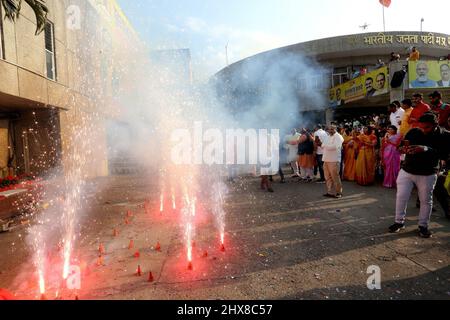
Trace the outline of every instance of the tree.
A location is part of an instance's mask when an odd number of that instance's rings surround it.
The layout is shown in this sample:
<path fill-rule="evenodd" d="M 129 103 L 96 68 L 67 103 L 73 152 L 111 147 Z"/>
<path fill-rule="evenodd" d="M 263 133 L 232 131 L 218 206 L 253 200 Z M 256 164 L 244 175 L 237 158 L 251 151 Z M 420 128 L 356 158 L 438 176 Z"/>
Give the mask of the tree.
<path fill-rule="evenodd" d="M 38 35 L 44 30 L 47 19 L 48 9 L 46 5 L 44 0 L 24 0 L 33 10 L 35 14 L 36 18 L 36 24 L 37 26 L 35 34 Z M 1 4 L 5 10 L 5 17 L 13 22 L 19 17 L 23 0 L 0 0 Z"/>

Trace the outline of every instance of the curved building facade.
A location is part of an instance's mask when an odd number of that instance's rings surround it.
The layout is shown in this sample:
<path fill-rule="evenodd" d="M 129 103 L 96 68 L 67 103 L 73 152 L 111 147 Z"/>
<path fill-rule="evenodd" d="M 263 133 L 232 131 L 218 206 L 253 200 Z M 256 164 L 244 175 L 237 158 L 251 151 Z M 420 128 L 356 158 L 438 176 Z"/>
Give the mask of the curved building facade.
<path fill-rule="evenodd" d="M 237 62 L 227 67 L 216 74 L 214 78 L 219 98 L 236 111 L 250 103 L 259 103 L 268 90 L 276 90 L 276 86 L 268 89 L 267 85 L 273 75 L 268 71 L 272 65 L 284 60 L 293 66 L 302 61 L 303 68 L 286 68 L 276 75 L 280 84 L 278 88 L 290 87 L 297 99 L 298 112 L 311 118 L 311 122 L 327 121 L 347 115 L 354 115 L 385 111 L 390 101 L 402 99 L 417 91 L 425 95 L 439 88 L 447 101 L 450 97 L 450 84 L 438 86 L 441 77 L 440 70 L 449 65 L 450 43 L 450 35 L 441 33 L 419 32 L 394 32 L 381 33 L 365 33 L 328 38 L 300 43 L 264 52 Z M 423 81 L 424 85 L 414 86 L 418 68 L 425 68 L 422 62 L 428 64 L 427 76 L 432 78 L 429 82 Z M 384 86 L 379 94 L 373 95 L 368 93 L 372 88 L 366 88 L 366 79 L 370 77 L 376 86 L 377 76 L 380 84 Z M 420 62 L 407 61 L 412 47 L 416 47 L 420 54 Z M 344 89 L 352 98 L 336 102 L 336 94 L 344 93 Z M 398 76 L 403 74 L 393 87 L 390 83 L 396 71 Z M 391 61 L 391 53 L 400 54 L 400 60 Z M 384 62 L 385 71 L 380 67 L 379 59 Z M 386 73 L 383 81 L 381 73 Z M 308 98 L 314 95 L 314 99 Z"/>

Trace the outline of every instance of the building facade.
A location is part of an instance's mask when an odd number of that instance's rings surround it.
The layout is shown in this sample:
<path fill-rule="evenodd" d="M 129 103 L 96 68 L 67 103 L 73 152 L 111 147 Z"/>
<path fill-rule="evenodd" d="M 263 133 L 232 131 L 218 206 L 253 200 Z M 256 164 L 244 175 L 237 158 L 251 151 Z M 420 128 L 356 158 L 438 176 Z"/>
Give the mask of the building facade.
<path fill-rule="evenodd" d="M 135 32 L 119 7 L 114 0 L 46 0 L 49 11 L 48 21 L 42 34 L 35 35 L 36 26 L 34 12 L 24 2 L 20 16 L 15 22 L 2 19 L 0 26 L 0 176 L 21 174 L 25 173 L 37 175 L 44 174 L 56 168 L 63 168 L 69 165 L 68 161 L 75 145 L 86 136 L 93 141 L 88 152 L 90 160 L 86 167 L 89 176 L 100 176 L 108 174 L 106 128 L 105 124 L 107 120 L 118 116 L 119 108 L 114 98 L 116 92 L 126 87 L 126 71 L 129 64 L 129 56 L 141 45 Z"/>
<path fill-rule="evenodd" d="M 302 68 L 286 68 L 282 75 L 277 75 L 284 86 L 291 87 L 296 94 L 299 113 L 313 115 L 313 122 L 329 121 L 347 115 L 377 112 L 386 109 L 391 100 L 399 100 L 415 91 L 427 94 L 437 88 L 413 88 L 408 80 L 413 70 L 409 70 L 407 59 L 413 46 L 421 53 L 421 61 L 438 61 L 442 64 L 447 64 L 450 51 L 450 36 L 446 34 L 423 32 L 387 32 L 385 33 L 364 33 L 316 40 L 284 47 L 261 53 L 235 63 L 217 73 L 213 79 L 219 97 L 226 105 L 238 109 L 250 103 L 260 103 L 258 97 L 267 95 L 267 80 L 274 75 L 267 71 L 278 61 L 287 60 L 293 67 L 299 60 L 303 61 Z M 380 58 L 388 69 L 385 80 L 386 89 L 382 94 L 353 99 L 337 105 L 330 104 L 330 95 L 335 94 L 329 91 L 347 82 L 350 93 L 358 89 L 348 83 L 357 78 L 363 73 L 377 72 Z M 408 73 L 400 87 L 393 88 L 389 85 L 394 72 L 404 70 Z M 439 88 L 446 99 L 450 98 L 450 87 Z M 389 61 L 393 52 L 401 55 L 399 61 Z M 308 99 L 312 94 L 317 98 Z"/>

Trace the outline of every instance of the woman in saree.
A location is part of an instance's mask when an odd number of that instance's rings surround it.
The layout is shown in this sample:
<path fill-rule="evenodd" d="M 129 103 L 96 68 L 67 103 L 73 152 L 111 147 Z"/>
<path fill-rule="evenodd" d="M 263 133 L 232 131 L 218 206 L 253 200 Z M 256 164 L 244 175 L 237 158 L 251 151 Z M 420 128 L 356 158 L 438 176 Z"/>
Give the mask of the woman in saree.
<path fill-rule="evenodd" d="M 355 181 L 355 169 L 356 161 L 357 143 L 355 142 L 355 138 L 353 133 L 350 128 L 346 128 L 343 136 L 344 138 L 344 142 L 343 146 L 344 150 L 344 170 L 343 174 L 344 180 L 349 181 Z"/>
<path fill-rule="evenodd" d="M 377 143 L 377 137 L 374 135 L 372 127 L 364 127 L 363 131 L 364 132 L 357 137 L 359 148 L 358 156 L 356 162 L 356 166 L 355 177 L 358 184 L 364 186 L 374 184 L 375 178 L 376 160 L 375 147 Z"/>
<path fill-rule="evenodd" d="M 384 179 L 383 186 L 387 188 L 396 188 L 396 182 L 400 169 L 400 161 L 401 155 L 399 151 L 398 152 L 398 147 L 401 143 L 402 137 L 398 130 L 395 126 L 389 126 L 388 131 L 382 141 L 381 154 L 382 164 L 384 171 Z"/>

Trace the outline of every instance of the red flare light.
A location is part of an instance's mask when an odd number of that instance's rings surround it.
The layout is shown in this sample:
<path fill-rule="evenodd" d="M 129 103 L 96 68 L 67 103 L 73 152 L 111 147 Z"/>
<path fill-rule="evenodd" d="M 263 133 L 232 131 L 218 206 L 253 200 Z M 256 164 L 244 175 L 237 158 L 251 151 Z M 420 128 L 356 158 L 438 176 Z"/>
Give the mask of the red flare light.
<path fill-rule="evenodd" d="M 190 271 L 194 270 L 193 269 L 193 266 L 191 261 L 190 263 L 189 261 L 187 269 Z"/>
<path fill-rule="evenodd" d="M 224 244 L 222 243 L 220 247 L 220 251 L 223 252 L 227 251 L 226 250 Z"/>
<path fill-rule="evenodd" d="M 140 252 L 138 251 L 136 251 L 134 255 L 135 258 L 139 258 L 140 256 Z"/>
<path fill-rule="evenodd" d="M 205 258 L 209 257 L 208 256 L 208 252 L 205 250 L 203 253 L 202 257 Z"/>
<path fill-rule="evenodd" d="M 41 294 L 40 299 L 40 300 L 45 301 L 43 300 L 47 300 L 46 295 L 45 294 Z"/>
<path fill-rule="evenodd" d="M 161 251 L 161 246 L 159 242 L 158 242 L 155 247 L 155 251 Z"/>

